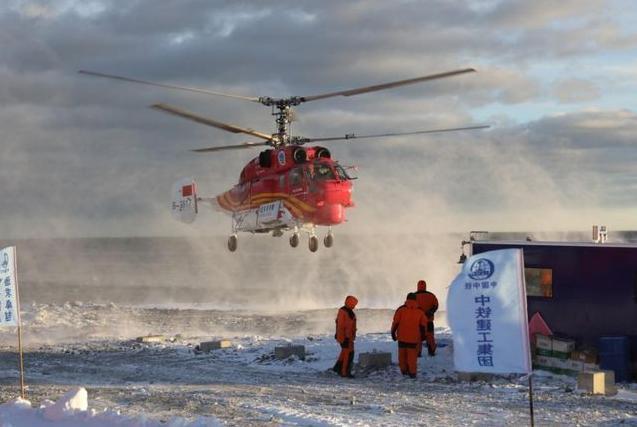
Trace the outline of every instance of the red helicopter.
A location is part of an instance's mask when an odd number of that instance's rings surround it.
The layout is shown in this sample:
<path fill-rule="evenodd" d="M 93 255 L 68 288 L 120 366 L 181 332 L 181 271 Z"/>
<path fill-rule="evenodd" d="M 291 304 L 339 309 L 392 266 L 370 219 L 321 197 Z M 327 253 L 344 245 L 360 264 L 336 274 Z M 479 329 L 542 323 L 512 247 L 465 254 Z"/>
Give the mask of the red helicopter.
<path fill-rule="evenodd" d="M 309 251 L 316 252 L 319 246 L 319 240 L 316 234 L 316 226 L 328 226 L 328 231 L 324 238 L 324 246 L 330 248 L 334 242 L 332 227 L 345 221 L 345 209 L 355 206 L 352 200 L 352 178 L 345 168 L 333 159 L 329 150 L 321 146 L 303 146 L 307 143 L 326 142 L 479 129 L 490 127 L 481 125 L 452 128 L 366 135 L 359 135 L 352 133 L 337 137 L 309 138 L 289 135 L 292 118 L 292 107 L 306 102 L 339 96 L 350 96 L 474 72 L 472 67 L 370 86 L 310 96 L 297 96 L 282 98 L 240 96 L 194 88 L 153 82 L 91 71 L 81 70 L 83 74 L 167 88 L 250 101 L 271 107 L 277 126 L 277 132 L 269 134 L 207 118 L 166 104 L 154 104 L 152 108 L 193 121 L 230 132 L 245 134 L 261 140 L 234 145 L 195 149 L 191 151 L 200 153 L 234 149 L 245 149 L 264 146 L 271 147 L 262 151 L 243 168 L 237 184 L 231 189 L 215 197 L 199 197 L 194 179 L 190 178 L 179 180 L 173 187 L 172 213 L 174 218 L 182 222 L 191 223 L 195 220 L 201 202 L 207 202 L 214 208 L 232 216 L 232 232 L 227 243 L 228 249 L 234 253 L 238 245 L 237 232 L 266 233 L 279 237 L 286 231 L 292 231 L 289 242 L 292 247 L 298 247 L 301 231 L 308 235 Z"/>

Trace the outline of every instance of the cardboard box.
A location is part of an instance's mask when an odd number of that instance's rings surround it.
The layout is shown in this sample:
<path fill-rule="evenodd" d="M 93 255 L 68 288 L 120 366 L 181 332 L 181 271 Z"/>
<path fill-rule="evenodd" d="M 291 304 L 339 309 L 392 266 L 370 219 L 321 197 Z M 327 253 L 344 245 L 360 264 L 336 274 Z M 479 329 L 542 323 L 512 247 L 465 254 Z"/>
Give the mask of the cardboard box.
<path fill-rule="evenodd" d="M 472 382 L 477 381 L 492 382 L 496 376 L 495 374 L 485 373 L 463 372 L 457 372 L 458 380 L 464 382 Z"/>
<path fill-rule="evenodd" d="M 580 361 L 584 363 L 593 364 L 597 363 L 597 356 L 598 358 L 597 350 L 593 349 L 584 349 L 580 350 L 576 350 L 571 353 L 571 359 Z"/>
<path fill-rule="evenodd" d="M 305 346 L 301 345 L 289 345 L 285 346 L 275 347 L 275 358 L 280 360 L 287 359 L 292 356 L 296 356 L 301 360 L 305 360 L 306 353 L 305 350 Z"/>
<path fill-rule="evenodd" d="M 383 369 L 391 365 L 391 353 L 387 352 L 374 352 L 368 353 L 361 353 L 359 356 L 358 361 L 360 368 L 370 370 Z"/>
<path fill-rule="evenodd" d="M 563 361 L 564 365 L 564 369 L 575 371 L 583 371 L 583 362 L 578 361 L 570 359 L 568 359 Z"/>
<path fill-rule="evenodd" d="M 582 370 L 585 371 L 596 371 L 600 370 L 599 367 L 599 365 L 594 363 L 582 363 Z"/>
<path fill-rule="evenodd" d="M 540 366 L 543 367 L 551 367 L 551 357 L 541 356 L 536 356 L 535 360 L 534 361 L 534 365 Z"/>
<path fill-rule="evenodd" d="M 577 385 L 578 389 L 592 394 L 613 395 L 617 393 L 614 378 L 614 371 L 585 371 L 578 374 Z"/>
<path fill-rule="evenodd" d="M 540 356 L 552 357 L 552 351 L 548 349 L 540 348 L 539 347 L 536 351 L 536 354 Z"/>
<path fill-rule="evenodd" d="M 540 334 L 536 334 L 536 348 L 539 352 L 540 349 L 545 350 L 551 351 L 552 349 L 552 338 L 549 336 L 545 336 Z"/>
<path fill-rule="evenodd" d="M 599 371 L 598 372 L 584 371 L 579 374 L 577 380 L 577 388 L 588 393 L 595 394 L 605 394 L 605 376 L 603 372 Z"/>
<path fill-rule="evenodd" d="M 561 359 L 569 359 L 573 350 L 575 349 L 575 341 L 571 340 L 557 338 L 553 337 L 552 342 L 552 356 Z"/>
<path fill-rule="evenodd" d="M 533 365 L 535 369 L 541 369 L 556 373 L 556 374 L 569 375 L 573 376 L 583 369 L 583 362 L 574 361 L 569 359 L 562 359 L 554 357 L 540 356 L 536 356 Z"/>
<path fill-rule="evenodd" d="M 146 335 L 148 336 L 144 336 L 138 337 L 137 336 L 136 341 L 142 343 L 157 343 L 164 342 L 166 338 L 162 335 Z"/>
<path fill-rule="evenodd" d="M 615 375 L 614 371 L 608 370 L 602 370 L 603 373 L 604 371 L 605 377 L 605 394 L 608 395 L 613 395 L 617 394 L 617 389 L 615 381 Z"/>
<path fill-rule="evenodd" d="M 217 341 L 213 341 L 201 342 L 199 347 L 202 352 L 208 352 L 224 348 L 228 348 L 232 346 L 231 341 L 227 340 L 219 340 Z"/>
<path fill-rule="evenodd" d="M 552 358 L 552 366 L 559 369 L 563 371 L 562 373 L 569 375 L 574 375 L 581 370 L 582 366 L 580 362 L 572 361 L 570 359 Z"/>
<path fill-rule="evenodd" d="M 551 357 L 552 357 L 563 360 L 570 359 L 570 353 L 565 353 L 554 351 L 551 352 Z"/>
<path fill-rule="evenodd" d="M 556 338 L 552 338 L 552 351 L 559 353 L 571 353 L 575 348 L 575 341 L 573 340 L 562 339 Z"/>

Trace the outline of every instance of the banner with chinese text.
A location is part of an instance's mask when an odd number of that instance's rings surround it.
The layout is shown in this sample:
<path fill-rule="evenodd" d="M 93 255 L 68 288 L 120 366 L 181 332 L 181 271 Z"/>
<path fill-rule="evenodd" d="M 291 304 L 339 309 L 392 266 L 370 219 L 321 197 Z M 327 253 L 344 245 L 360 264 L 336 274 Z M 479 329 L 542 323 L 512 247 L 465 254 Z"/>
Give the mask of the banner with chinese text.
<path fill-rule="evenodd" d="M 509 373 L 531 373 L 531 367 L 528 330 L 528 324 L 523 254 L 522 249 L 506 249 L 481 253 L 468 258 L 462 269 L 449 288 L 447 303 L 449 325 L 453 332 L 455 370 L 462 372 Z"/>
<path fill-rule="evenodd" d="M 18 326 L 17 307 L 16 278 L 15 264 L 15 247 L 8 247 L 0 250 L 0 326 Z"/>

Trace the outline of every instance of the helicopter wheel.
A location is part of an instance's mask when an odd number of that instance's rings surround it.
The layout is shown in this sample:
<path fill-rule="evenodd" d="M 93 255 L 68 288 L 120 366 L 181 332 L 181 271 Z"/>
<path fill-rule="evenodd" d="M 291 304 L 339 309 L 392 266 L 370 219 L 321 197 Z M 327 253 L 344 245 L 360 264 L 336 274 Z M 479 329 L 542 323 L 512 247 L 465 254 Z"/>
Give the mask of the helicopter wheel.
<path fill-rule="evenodd" d="M 324 237 L 324 246 L 327 248 L 329 248 L 333 246 L 334 240 L 333 234 L 329 233 Z"/>
<path fill-rule="evenodd" d="M 297 233 L 293 233 L 289 240 L 290 244 L 291 247 L 295 248 L 298 246 L 299 242 L 299 234 Z"/>
<path fill-rule="evenodd" d="M 234 252 L 235 252 L 238 246 L 238 240 L 236 235 L 231 235 L 228 240 L 227 244 L 229 251 Z"/>
<path fill-rule="evenodd" d="M 316 252 L 318 249 L 319 245 L 319 241 L 317 236 L 313 235 L 309 237 L 309 250 L 312 252 Z"/>

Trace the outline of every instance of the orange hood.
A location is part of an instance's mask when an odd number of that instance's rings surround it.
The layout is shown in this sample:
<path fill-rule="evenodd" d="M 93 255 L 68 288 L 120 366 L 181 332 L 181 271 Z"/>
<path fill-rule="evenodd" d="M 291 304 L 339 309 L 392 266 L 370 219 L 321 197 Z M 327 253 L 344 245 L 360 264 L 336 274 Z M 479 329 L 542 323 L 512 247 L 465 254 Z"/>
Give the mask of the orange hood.
<path fill-rule="evenodd" d="M 408 299 L 405 302 L 405 306 L 408 308 L 418 308 L 418 305 L 416 300 Z"/>
<path fill-rule="evenodd" d="M 344 305 L 348 308 L 352 310 L 354 309 L 358 302 L 358 299 L 355 297 L 350 295 L 346 297 Z"/>

